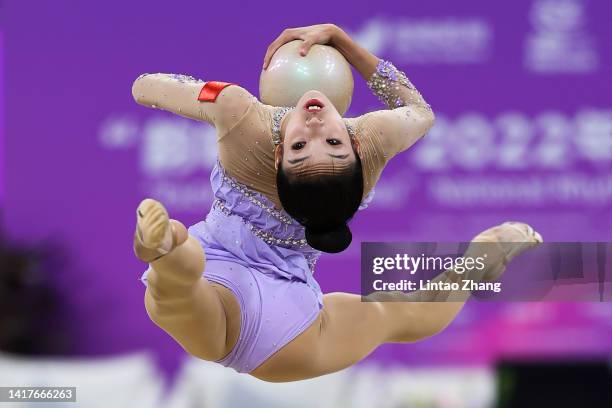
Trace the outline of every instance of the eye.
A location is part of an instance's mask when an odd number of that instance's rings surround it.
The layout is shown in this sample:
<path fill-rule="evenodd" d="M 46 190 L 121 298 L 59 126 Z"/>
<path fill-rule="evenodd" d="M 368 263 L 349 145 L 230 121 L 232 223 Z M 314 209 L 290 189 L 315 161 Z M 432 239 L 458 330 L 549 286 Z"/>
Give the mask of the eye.
<path fill-rule="evenodd" d="M 334 138 L 329 138 L 331 139 L 326 139 L 327 143 L 331 145 L 338 145 L 343 143 L 339 140 Z"/>
<path fill-rule="evenodd" d="M 296 142 L 290 147 L 294 150 L 300 150 L 305 146 L 305 142 Z"/>

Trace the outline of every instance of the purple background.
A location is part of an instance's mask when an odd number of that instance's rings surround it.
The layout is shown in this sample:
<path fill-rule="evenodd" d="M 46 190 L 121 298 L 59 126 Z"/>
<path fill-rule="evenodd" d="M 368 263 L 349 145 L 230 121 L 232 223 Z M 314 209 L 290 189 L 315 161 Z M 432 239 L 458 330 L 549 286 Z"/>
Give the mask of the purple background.
<path fill-rule="evenodd" d="M 174 217 L 190 225 L 203 217 L 211 204 L 206 180 L 214 154 L 210 127 L 135 105 L 130 92 L 132 81 L 143 72 L 186 73 L 208 80 L 236 81 L 256 95 L 260 67 L 266 46 L 283 28 L 332 21 L 348 30 L 380 57 L 394 61 L 411 78 L 436 111 L 438 120 L 432 132 L 412 150 L 396 158 L 385 171 L 372 206 L 353 220 L 354 243 L 345 254 L 322 257 L 316 275 L 325 291 L 359 291 L 359 241 L 461 241 L 507 219 L 531 223 L 548 241 L 611 240 L 612 82 L 610 3 L 603 1 L 540 0 L 507 2 L 434 0 L 426 2 L 391 1 L 360 6 L 352 2 L 329 2 L 315 7 L 305 3 L 184 1 L 179 3 L 58 1 L 54 2 L 8 1 L 4 3 L 6 100 L 4 225 L 13 239 L 30 243 L 49 238 L 65 247 L 71 260 L 56 282 L 72 308 L 71 320 L 77 329 L 75 354 L 98 355 L 150 348 L 158 353 L 161 365 L 171 371 L 185 353 L 170 337 L 149 322 L 143 304 L 144 288 L 138 279 L 145 266 L 134 258 L 131 247 L 136 204 L 149 195 L 165 201 Z M 470 304 L 444 334 L 414 345 L 387 345 L 370 357 L 381 361 L 415 363 L 488 363 L 501 356 L 549 353 L 609 354 L 612 347 L 610 304 L 493 304 Z M 351 115 L 380 107 L 357 75 Z M 476 186 L 469 198 L 457 182 Z M 529 52 L 545 59 L 529 65 Z"/>
<path fill-rule="evenodd" d="M 4 175 L 5 169 L 5 163 L 4 159 L 5 151 L 5 144 L 4 140 L 5 136 L 4 107 L 4 93 L 5 95 L 4 86 L 4 35 L 3 31 L 0 31 L 0 206 L 4 201 L 4 187 L 5 179 Z"/>

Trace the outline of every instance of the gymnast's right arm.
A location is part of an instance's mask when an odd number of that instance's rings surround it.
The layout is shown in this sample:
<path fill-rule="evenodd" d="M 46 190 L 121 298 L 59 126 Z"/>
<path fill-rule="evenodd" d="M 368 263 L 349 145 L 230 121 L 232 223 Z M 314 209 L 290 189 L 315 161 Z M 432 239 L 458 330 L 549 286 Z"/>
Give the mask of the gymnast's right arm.
<path fill-rule="evenodd" d="M 143 74 L 136 79 L 132 87 L 132 94 L 136 102 L 144 106 L 166 110 L 179 115 L 196 120 L 205 121 L 213 125 L 220 135 L 231 128 L 244 115 L 254 98 L 249 92 L 239 86 L 227 83 L 212 81 L 207 82 L 183 75 L 156 73 L 158 74 Z"/>

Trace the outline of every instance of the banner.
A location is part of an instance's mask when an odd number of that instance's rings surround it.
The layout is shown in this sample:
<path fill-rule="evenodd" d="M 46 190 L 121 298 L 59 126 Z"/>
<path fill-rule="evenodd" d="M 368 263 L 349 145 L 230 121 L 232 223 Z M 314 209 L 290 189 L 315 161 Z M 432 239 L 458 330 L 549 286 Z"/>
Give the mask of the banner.
<path fill-rule="evenodd" d="M 372 204 L 352 220 L 353 244 L 340 255 L 323 255 L 314 274 L 324 291 L 360 292 L 360 242 L 467 242 L 481 231 L 509 220 L 528 223 L 549 242 L 609 242 L 612 229 L 612 80 L 610 2 L 567 0 L 530 0 L 516 2 L 468 1 L 389 2 L 367 5 L 341 1 L 295 10 L 287 2 L 204 2 L 192 0 L 171 7 L 122 2 L 70 3 L 41 2 L 34 7 L 26 2 L 6 2 L 6 133 L 4 222 L 11 237 L 22 242 L 47 240 L 64 247 L 68 266 L 54 278 L 74 310 L 69 318 L 78 330 L 78 354 L 109 354 L 144 348 L 156 350 L 164 367 L 175 367 L 184 350 L 147 318 L 143 303 L 143 288 L 139 278 L 146 266 L 135 259 L 131 250 L 137 204 L 147 196 L 165 203 L 171 216 L 189 225 L 204 219 L 213 201 L 208 179 L 216 154 L 214 129 L 208 125 L 137 105 L 130 94 L 133 81 L 144 72 L 165 72 L 238 83 L 257 96 L 260 69 L 267 45 L 285 28 L 323 22 L 335 22 L 367 49 L 403 69 L 436 112 L 436 125 L 416 146 L 394 158 L 381 175 Z M 445 333 L 417 344 L 382 346 L 370 358 L 401 363 L 489 362 L 512 353 L 610 354 L 612 341 L 611 304 L 470 302 Z M 383 108 L 356 73 L 353 102 L 348 117 Z"/>

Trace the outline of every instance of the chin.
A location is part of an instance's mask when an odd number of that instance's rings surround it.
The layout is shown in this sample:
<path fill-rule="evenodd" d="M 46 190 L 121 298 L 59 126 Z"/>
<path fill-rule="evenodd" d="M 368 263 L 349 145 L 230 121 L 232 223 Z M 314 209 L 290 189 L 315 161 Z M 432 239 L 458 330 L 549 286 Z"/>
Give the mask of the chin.
<path fill-rule="evenodd" d="M 306 92 L 305 92 L 300 99 L 300 102 L 304 101 L 311 98 L 319 98 L 324 99 L 328 102 L 328 99 L 326 95 L 320 91 L 316 90 L 310 90 Z"/>

